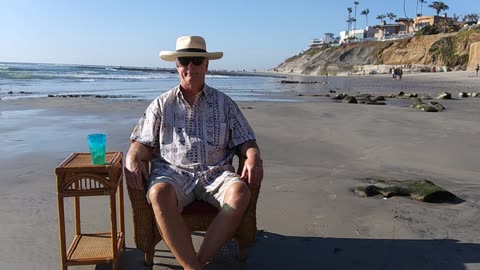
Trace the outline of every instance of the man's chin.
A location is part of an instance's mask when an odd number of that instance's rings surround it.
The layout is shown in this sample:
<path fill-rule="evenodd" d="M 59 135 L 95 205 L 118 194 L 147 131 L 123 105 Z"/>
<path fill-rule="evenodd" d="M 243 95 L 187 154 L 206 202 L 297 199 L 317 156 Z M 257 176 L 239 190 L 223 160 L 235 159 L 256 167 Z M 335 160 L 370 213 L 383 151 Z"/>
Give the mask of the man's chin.
<path fill-rule="evenodd" d="M 184 80 L 191 82 L 195 82 L 193 81 L 198 82 L 200 80 L 202 80 L 202 78 L 200 74 L 188 74 L 184 77 L 186 79 Z"/>

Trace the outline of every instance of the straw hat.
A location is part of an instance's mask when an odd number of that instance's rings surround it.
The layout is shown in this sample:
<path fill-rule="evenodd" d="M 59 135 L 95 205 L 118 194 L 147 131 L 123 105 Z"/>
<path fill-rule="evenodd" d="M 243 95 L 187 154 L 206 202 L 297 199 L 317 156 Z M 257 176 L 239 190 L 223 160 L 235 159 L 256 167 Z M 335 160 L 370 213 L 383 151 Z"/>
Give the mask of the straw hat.
<path fill-rule="evenodd" d="M 166 61 L 175 61 L 179 57 L 205 57 L 210 60 L 214 60 L 219 59 L 223 57 L 223 52 L 206 52 L 206 43 L 203 37 L 197 36 L 182 36 L 177 39 L 176 44 L 176 51 L 160 51 L 160 58 Z"/>

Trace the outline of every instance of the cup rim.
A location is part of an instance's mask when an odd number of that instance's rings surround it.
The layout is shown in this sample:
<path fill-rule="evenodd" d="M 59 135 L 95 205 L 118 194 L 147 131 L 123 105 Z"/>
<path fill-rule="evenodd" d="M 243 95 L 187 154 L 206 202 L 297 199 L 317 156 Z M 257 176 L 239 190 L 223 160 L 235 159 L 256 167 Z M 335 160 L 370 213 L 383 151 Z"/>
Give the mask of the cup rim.
<path fill-rule="evenodd" d="M 91 134 L 88 134 L 88 137 L 100 137 L 101 135 L 101 137 L 105 136 L 106 138 L 106 134 L 104 133 L 95 133 Z"/>
<path fill-rule="evenodd" d="M 88 136 L 107 136 L 107 134 L 103 133 L 91 133 L 93 134 L 88 134 Z"/>

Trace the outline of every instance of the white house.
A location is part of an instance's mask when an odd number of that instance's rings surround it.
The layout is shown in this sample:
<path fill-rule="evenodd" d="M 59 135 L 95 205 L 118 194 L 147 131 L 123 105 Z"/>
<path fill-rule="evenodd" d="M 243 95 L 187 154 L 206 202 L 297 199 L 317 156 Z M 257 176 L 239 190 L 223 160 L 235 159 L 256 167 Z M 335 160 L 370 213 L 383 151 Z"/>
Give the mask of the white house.
<path fill-rule="evenodd" d="M 323 44 L 327 44 L 336 43 L 336 40 L 333 33 L 325 33 L 323 39 L 312 39 L 312 40 L 309 45 L 310 48 L 313 48 L 322 46 Z"/>
<path fill-rule="evenodd" d="M 342 31 L 339 33 L 340 39 L 340 43 L 344 43 L 349 41 L 347 40 L 358 41 L 356 42 L 361 41 L 368 38 L 373 38 L 374 35 L 376 31 L 373 27 L 368 26 L 364 29 L 359 29 L 348 31 Z"/>

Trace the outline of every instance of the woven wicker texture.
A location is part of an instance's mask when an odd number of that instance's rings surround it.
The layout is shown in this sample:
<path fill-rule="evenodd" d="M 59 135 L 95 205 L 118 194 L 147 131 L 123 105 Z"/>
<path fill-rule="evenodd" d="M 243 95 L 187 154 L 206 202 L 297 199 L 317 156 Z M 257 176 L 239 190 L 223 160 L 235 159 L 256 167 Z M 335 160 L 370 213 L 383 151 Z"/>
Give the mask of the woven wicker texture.
<path fill-rule="evenodd" d="M 153 263 L 153 256 L 155 247 L 162 239 L 156 225 L 152 207 L 147 203 L 145 190 L 140 190 L 128 187 L 128 193 L 131 201 L 132 207 L 134 226 L 134 238 L 137 248 L 143 251 L 146 255 L 145 259 L 147 264 Z M 239 256 L 243 259 L 243 250 L 255 241 L 257 231 L 256 220 L 256 207 L 260 189 L 260 185 L 259 187 L 251 191 L 251 198 L 250 203 L 242 220 L 234 236 L 240 252 Z M 211 222 L 219 211 L 216 208 L 204 202 L 196 201 L 184 209 L 182 215 L 185 222 L 191 231 L 206 231 Z M 240 159 L 238 171 L 242 171 L 244 159 Z"/>
<path fill-rule="evenodd" d="M 92 165 L 91 162 L 91 157 L 89 153 L 77 153 L 74 158 L 65 165 L 65 167 L 82 167 L 86 165 Z M 116 156 L 116 152 L 107 152 L 106 155 L 106 161 L 107 165 L 112 163 L 115 156 Z"/>
<path fill-rule="evenodd" d="M 112 258 L 112 248 L 111 239 L 110 235 L 106 234 L 92 234 L 88 235 L 78 235 L 78 241 L 74 247 L 73 253 L 69 256 L 68 260 L 78 260 L 96 258 L 94 259 L 105 258 Z"/>
<path fill-rule="evenodd" d="M 55 168 L 55 172 L 57 176 L 57 191 L 66 196 L 70 196 L 76 192 L 80 195 L 90 194 L 91 195 L 97 195 L 103 191 L 114 190 L 120 183 L 123 165 L 122 166 L 123 152 L 107 152 L 107 159 L 108 163 L 104 165 L 91 165 L 90 153 L 74 153 L 71 155 Z"/>

